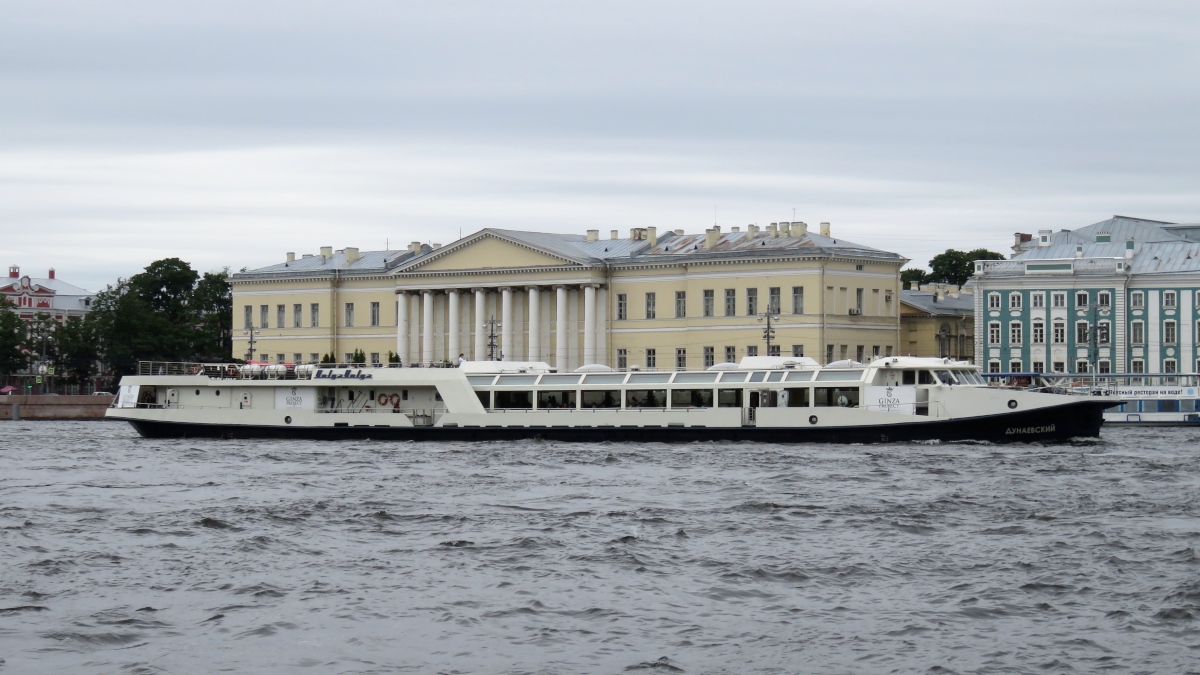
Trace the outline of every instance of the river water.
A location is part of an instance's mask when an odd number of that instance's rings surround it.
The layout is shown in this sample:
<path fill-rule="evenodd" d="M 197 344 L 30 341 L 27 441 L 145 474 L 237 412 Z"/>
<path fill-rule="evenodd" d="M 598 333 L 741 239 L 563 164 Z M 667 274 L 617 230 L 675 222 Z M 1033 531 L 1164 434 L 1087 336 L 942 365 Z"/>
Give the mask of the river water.
<path fill-rule="evenodd" d="M 0 673 L 477 673 L 1110 672 L 1179 673 L 1200 671 L 1200 431 L 1185 429 L 1106 429 L 1099 441 L 1060 445 L 897 444 L 873 446 L 683 445 L 226 441 L 141 439 L 123 422 L 3 422 L 0 430 Z"/>

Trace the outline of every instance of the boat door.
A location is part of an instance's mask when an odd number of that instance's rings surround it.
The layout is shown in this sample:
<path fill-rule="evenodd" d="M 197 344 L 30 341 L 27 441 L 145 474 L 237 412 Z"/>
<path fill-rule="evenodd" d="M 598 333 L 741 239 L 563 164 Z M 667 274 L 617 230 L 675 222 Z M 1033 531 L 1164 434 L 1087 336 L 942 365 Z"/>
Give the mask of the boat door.
<path fill-rule="evenodd" d="M 178 393 L 178 389 L 172 388 L 167 389 L 167 407 L 178 407 L 179 396 Z"/>
<path fill-rule="evenodd" d="M 240 409 L 248 409 L 252 407 L 252 394 L 247 392 L 242 394 L 240 401 Z"/>
<path fill-rule="evenodd" d="M 750 390 L 747 398 L 746 403 L 742 410 L 742 426 L 756 426 L 756 411 L 760 401 L 760 395 L 758 390 Z"/>

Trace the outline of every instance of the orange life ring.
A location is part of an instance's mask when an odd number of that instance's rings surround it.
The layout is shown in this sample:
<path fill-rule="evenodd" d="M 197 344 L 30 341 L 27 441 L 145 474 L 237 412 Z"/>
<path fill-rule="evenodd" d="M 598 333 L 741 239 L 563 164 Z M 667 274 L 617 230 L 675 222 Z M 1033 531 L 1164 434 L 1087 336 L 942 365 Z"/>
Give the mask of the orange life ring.
<path fill-rule="evenodd" d="M 392 393 L 389 398 L 390 403 L 394 408 L 398 407 L 400 402 L 400 398 L 398 394 Z"/>
<path fill-rule="evenodd" d="M 388 401 L 388 396 L 386 393 L 382 393 L 377 397 L 378 405 L 382 406 L 386 405 Z"/>

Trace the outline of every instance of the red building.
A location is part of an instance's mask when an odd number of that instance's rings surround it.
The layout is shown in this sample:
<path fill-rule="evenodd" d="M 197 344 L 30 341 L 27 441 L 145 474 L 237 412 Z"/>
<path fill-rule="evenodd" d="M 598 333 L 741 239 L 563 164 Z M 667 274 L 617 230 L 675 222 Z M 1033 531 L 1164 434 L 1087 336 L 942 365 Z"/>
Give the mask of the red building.
<path fill-rule="evenodd" d="M 94 293 L 57 279 L 54 269 L 50 269 L 47 278 L 33 278 L 29 276 L 21 276 L 19 267 L 14 265 L 9 268 L 8 278 L 0 283 L 0 292 L 11 304 L 15 312 L 24 320 L 28 321 L 41 314 L 50 315 L 57 323 L 62 324 L 71 316 L 83 316 L 90 310 L 95 298 Z"/>

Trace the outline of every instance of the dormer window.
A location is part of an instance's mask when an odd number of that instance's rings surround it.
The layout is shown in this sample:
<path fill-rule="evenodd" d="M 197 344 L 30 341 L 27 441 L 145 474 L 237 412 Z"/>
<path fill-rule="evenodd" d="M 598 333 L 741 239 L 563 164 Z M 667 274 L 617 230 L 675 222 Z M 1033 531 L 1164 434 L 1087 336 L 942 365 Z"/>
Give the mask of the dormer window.
<path fill-rule="evenodd" d="M 1096 235 L 1095 241 L 1098 243 L 1109 243 L 1111 240 L 1111 233 L 1102 233 Z"/>

